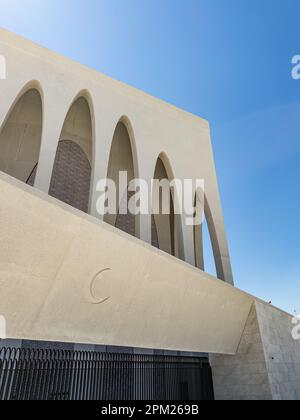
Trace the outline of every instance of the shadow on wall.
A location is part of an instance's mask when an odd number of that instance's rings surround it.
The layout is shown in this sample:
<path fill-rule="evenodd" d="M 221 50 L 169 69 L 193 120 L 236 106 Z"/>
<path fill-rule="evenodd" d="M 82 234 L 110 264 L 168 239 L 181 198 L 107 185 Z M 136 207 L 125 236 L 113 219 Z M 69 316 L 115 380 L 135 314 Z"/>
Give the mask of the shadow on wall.
<path fill-rule="evenodd" d="M 124 197 L 121 203 L 121 207 L 117 210 L 117 215 L 113 214 L 108 214 L 104 216 L 104 221 L 117 228 L 133 236 L 139 237 L 139 218 L 133 215 L 129 212 L 128 205 L 130 199 L 133 194 L 129 190 L 129 186 L 130 182 L 139 177 L 136 156 L 136 150 L 134 138 L 130 123 L 127 119 L 122 118 L 116 127 L 112 141 L 108 167 L 107 178 L 113 180 L 117 188 L 116 191 L 116 202 L 118 202 L 118 197 Z M 120 191 L 120 172 L 127 172 L 127 185 L 122 187 L 124 191 Z"/>
<path fill-rule="evenodd" d="M 40 93 L 37 89 L 30 89 L 19 98 L 10 111 L 8 116 L 2 128 L 0 136 L 0 171 L 4 172 L 24 182 L 28 182 L 33 186 L 40 152 L 42 129 L 42 101 Z"/>
<path fill-rule="evenodd" d="M 174 195 L 177 193 L 172 188 L 170 196 L 170 214 L 163 214 L 163 188 L 160 188 L 159 195 L 159 203 L 154 202 L 158 197 L 153 196 L 153 208 L 159 209 L 159 214 L 154 214 L 152 217 L 152 245 L 171 255 L 172 255 L 184 260 L 183 245 L 180 215 L 174 214 Z M 174 179 L 171 169 L 169 169 L 169 175 L 165 163 L 169 163 L 167 159 L 162 153 L 157 161 L 154 176 L 154 180 L 162 181 L 166 180 L 170 182 Z"/>

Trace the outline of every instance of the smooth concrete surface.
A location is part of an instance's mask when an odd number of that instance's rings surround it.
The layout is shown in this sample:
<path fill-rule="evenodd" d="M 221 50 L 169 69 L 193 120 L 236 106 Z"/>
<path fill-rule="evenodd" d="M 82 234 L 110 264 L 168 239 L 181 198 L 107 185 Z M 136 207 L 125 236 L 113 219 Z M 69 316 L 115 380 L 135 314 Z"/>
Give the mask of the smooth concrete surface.
<path fill-rule="evenodd" d="M 0 132 L 9 130 L 6 125 L 23 95 L 34 89 L 40 93 L 42 105 L 42 125 L 41 143 L 34 143 L 34 155 L 28 162 L 36 164 L 36 149 L 40 146 L 37 171 L 35 179 L 35 187 L 48 194 L 59 140 L 73 140 L 82 147 L 91 162 L 92 174 L 89 213 L 97 218 L 96 205 L 98 195 L 96 188 L 98 180 L 107 178 L 114 134 L 119 122 L 123 123 L 127 130 L 130 138 L 135 175 L 151 185 L 158 157 L 164 155 L 169 163 L 169 171 L 177 179 L 204 180 L 207 205 L 205 209 L 214 250 L 218 277 L 233 285 L 232 272 L 211 143 L 210 130 L 208 122 L 157 99 L 47 50 L 3 29 L 0 29 L 0 55 L 6 58 L 7 80 L 0 80 L 0 96 L 6 100 L 0 100 Z M 193 231 L 182 218 L 179 222 L 183 236 L 179 238 L 178 255 L 191 265 L 196 266 L 194 236 Z M 151 244 L 152 240 L 151 215 L 141 216 L 137 224 L 137 231 L 139 238 Z M 30 112 L 23 115 L 18 112 L 20 121 L 30 116 Z M 26 153 L 31 155 L 30 142 L 26 143 Z M 35 134 L 41 128 L 34 126 Z M 9 174 L 18 178 L 17 174 L 10 172 Z M 29 119 L 27 127 L 33 126 Z"/>
<path fill-rule="evenodd" d="M 0 313 L 6 317 L 9 339 L 23 339 L 52 341 L 194 352 L 235 354 L 254 298 L 147 244 L 66 205 L 6 175 L 0 174 L 0 228 L 2 239 L 0 247 Z"/>
<path fill-rule="evenodd" d="M 214 355 L 210 357 L 213 371 L 214 387 L 217 400 L 300 400 L 300 340 L 293 340 L 292 330 L 295 326 L 292 322 L 292 316 L 270 305 L 257 301 L 252 307 L 236 356 Z"/>

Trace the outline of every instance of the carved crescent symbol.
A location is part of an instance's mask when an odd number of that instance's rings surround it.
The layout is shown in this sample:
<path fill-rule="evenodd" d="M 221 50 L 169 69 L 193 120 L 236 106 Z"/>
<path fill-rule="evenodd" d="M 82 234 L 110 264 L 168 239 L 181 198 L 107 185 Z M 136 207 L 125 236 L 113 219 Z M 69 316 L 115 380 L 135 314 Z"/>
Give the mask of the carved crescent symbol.
<path fill-rule="evenodd" d="M 100 279 L 101 276 L 106 272 L 113 271 L 109 268 L 105 269 L 104 269 L 95 274 L 91 281 L 89 290 L 90 298 L 92 304 L 97 305 L 104 303 L 110 299 L 110 296 L 105 298 L 97 298 L 94 293 L 93 289 L 94 289 L 95 282 Z"/>

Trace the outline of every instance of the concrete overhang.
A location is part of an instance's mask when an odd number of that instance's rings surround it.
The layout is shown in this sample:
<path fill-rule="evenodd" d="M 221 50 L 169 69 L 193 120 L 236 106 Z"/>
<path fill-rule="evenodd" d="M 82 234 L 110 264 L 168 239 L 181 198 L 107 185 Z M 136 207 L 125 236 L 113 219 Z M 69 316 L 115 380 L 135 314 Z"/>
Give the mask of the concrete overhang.
<path fill-rule="evenodd" d="M 208 353 L 235 354 L 249 314 L 255 298 L 188 265 L 150 246 L 115 229 L 1 173 L 0 178 L 0 314 L 6 318 L 8 338 L 132 347 Z"/>

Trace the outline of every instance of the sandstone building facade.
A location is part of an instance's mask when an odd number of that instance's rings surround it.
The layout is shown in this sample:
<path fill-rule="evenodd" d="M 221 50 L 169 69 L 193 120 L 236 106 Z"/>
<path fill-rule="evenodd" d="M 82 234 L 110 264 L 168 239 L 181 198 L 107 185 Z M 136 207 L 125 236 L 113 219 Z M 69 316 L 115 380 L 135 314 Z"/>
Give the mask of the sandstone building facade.
<path fill-rule="evenodd" d="M 0 81 L 0 229 L 2 238 L 0 257 L 0 313 L 7 321 L 7 340 L 2 346 L 22 346 L 26 343 L 63 343 L 72 347 L 94 349 L 98 346 L 114 346 L 141 351 L 182 352 L 210 354 L 216 398 L 232 399 L 266 398 L 300 399 L 300 342 L 292 338 L 293 325 L 291 316 L 234 287 L 230 258 L 212 149 L 208 122 L 62 57 L 4 30 L 0 30 L 0 55 L 5 58 L 6 78 Z M 151 184 L 152 179 L 167 180 L 203 179 L 205 183 L 204 197 L 200 198 L 195 190 L 193 200 L 200 199 L 209 230 L 216 265 L 217 279 L 205 273 L 201 226 L 188 226 L 180 216 L 171 211 L 169 215 L 146 214 L 135 216 L 118 213 L 99 217 L 97 210 L 97 181 L 107 178 L 117 181 L 119 171 L 126 171 L 129 181 L 139 178 Z M 175 189 L 172 195 L 172 210 L 178 199 Z M 118 194 L 130 195 L 126 189 Z"/>

